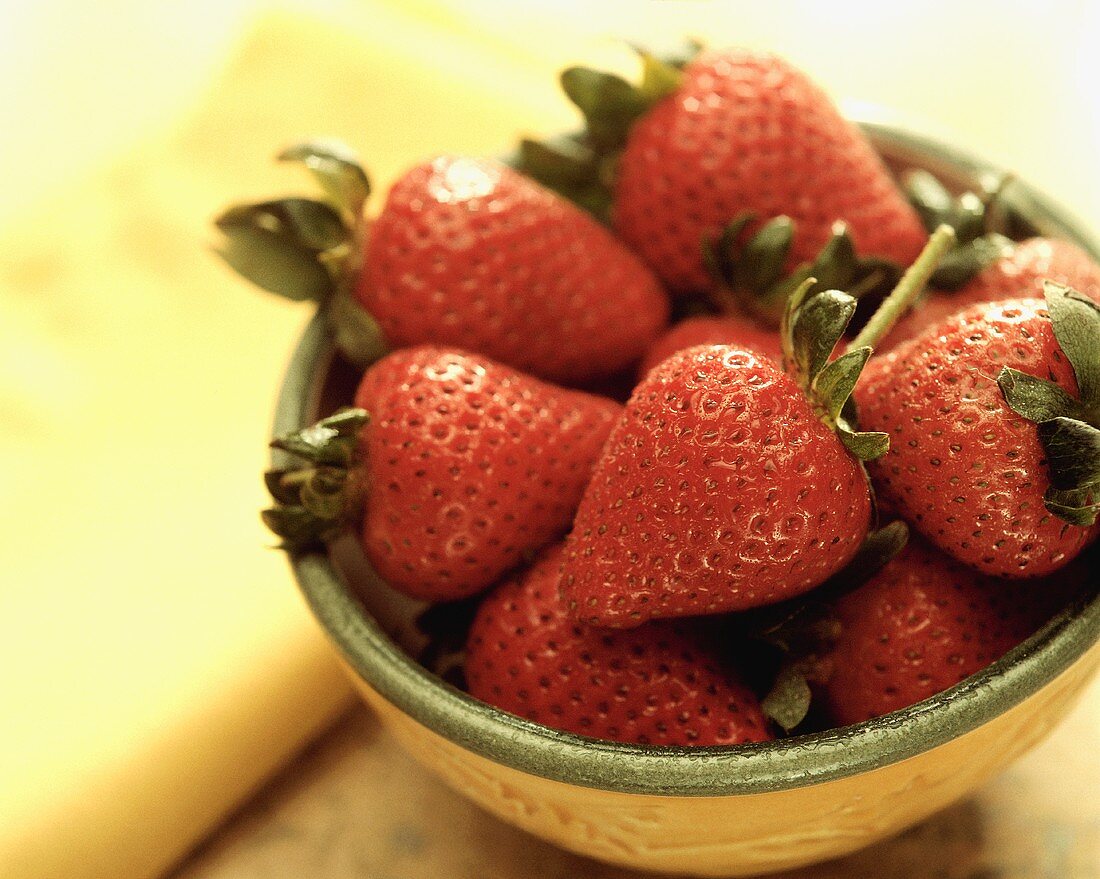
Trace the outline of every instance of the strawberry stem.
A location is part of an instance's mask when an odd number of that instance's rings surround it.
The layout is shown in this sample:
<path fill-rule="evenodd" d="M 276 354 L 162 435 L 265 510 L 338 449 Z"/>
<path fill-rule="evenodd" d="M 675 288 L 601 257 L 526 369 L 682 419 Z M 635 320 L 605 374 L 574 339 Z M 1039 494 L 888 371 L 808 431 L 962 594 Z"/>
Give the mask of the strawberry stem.
<path fill-rule="evenodd" d="M 896 286 L 856 337 L 847 347 L 848 352 L 874 345 L 891 330 L 920 294 L 942 259 L 955 244 L 956 236 L 954 228 L 942 223 L 932 234 L 921 253 L 906 271 Z"/>

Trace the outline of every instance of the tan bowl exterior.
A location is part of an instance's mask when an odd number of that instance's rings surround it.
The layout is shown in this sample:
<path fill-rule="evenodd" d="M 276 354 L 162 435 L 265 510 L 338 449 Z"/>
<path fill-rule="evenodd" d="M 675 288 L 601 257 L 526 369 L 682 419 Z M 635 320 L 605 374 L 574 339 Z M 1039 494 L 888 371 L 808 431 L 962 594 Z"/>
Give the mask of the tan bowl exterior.
<path fill-rule="evenodd" d="M 1100 665 L 1100 595 L 1097 586 L 1026 643 L 983 672 L 919 705 L 859 726 L 762 745 L 706 749 L 641 748 L 580 738 L 521 720 L 455 691 L 411 660 L 392 637 L 410 604 L 368 570 L 357 597 L 342 580 L 336 552 L 295 555 L 292 562 L 305 598 L 340 655 L 350 677 L 383 722 L 413 756 L 457 790 L 500 818 L 574 852 L 630 868 L 702 876 L 743 876 L 783 870 L 843 855 L 903 830 L 966 795 L 1046 736 L 1068 712 Z M 860 120 L 891 166 L 922 166 L 957 186 L 998 170 L 965 152 L 876 118 Z M 285 379 L 275 425 L 276 434 L 300 427 L 315 417 L 333 357 L 320 316 L 308 328 Z M 1014 184 L 1020 205 L 1045 233 L 1076 240 L 1100 259 L 1100 248 L 1069 214 L 1022 184 Z"/>
<path fill-rule="evenodd" d="M 412 756 L 458 791 L 498 817 L 566 849 L 610 863 L 641 870 L 710 877 L 748 876 L 794 868 L 847 854 L 910 827 L 966 795 L 1047 736 L 1066 715 L 1100 665 L 1100 643 L 1062 675 L 1019 705 L 968 733 L 914 757 L 867 772 L 818 784 L 766 793 L 719 797 L 665 797 L 622 793 L 567 784 L 524 773 L 476 755 L 424 727 L 381 697 L 348 668 L 348 674 L 386 727 Z"/>

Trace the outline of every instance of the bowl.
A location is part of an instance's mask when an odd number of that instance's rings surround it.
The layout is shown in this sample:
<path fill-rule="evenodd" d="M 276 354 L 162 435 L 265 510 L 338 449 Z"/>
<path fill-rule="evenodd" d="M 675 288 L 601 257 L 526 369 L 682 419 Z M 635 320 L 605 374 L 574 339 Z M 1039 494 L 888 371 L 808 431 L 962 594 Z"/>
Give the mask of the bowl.
<path fill-rule="evenodd" d="M 1100 665 L 1100 594 L 1095 583 L 1034 636 L 995 663 L 951 689 L 904 710 L 854 726 L 760 744 L 691 748 L 639 746 L 594 740 L 548 728 L 498 710 L 454 688 L 416 662 L 411 656 L 423 643 L 412 621 L 422 606 L 392 591 L 367 565 L 348 538 L 321 552 L 298 554 L 290 559 L 303 595 L 363 698 L 409 753 L 461 793 L 500 818 L 567 849 L 613 864 L 652 871 L 703 876 L 744 876 L 785 869 L 839 856 L 901 831 L 968 794 L 1046 736 L 1070 709 Z M 337 403 L 349 401 L 356 377 L 336 356 L 321 317 L 310 322 L 288 368 L 278 405 L 275 430 L 280 433 L 304 426 Z M 857 119 L 893 170 L 922 167 L 960 189 L 1001 170 L 980 158 L 876 114 Z M 1067 212 L 1025 184 L 1016 181 L 1010 191 L 1015 205 L 1042 233 L 1074 240 L 1100 259 L 1099 247 Z"/>

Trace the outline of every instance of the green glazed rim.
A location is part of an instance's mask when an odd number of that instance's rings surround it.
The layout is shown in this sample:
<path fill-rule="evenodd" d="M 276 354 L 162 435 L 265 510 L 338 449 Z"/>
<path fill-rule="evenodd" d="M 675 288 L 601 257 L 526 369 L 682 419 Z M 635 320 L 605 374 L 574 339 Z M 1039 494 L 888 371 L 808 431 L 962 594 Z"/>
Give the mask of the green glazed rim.
<path fill-rule="evenodd" d="M 387 636 L 335 570 L 326 553 L 292 555 L 291 564 L 307 604 L 345 661 L 370 687 L 416 722 L 469 751 L 514 769 L 559 782 L 626 793 L 672 796 L 730 796 L 787 790 L 850 776 L 915 756 L 969 732 L 1027 699 L 1072 665 L 1100 638 L 1100 594 L 1095 585 L 1036 634 L 998 661 L 950 689 L 906 709 L 858 725 L 766 743 L 691 748 L 630 745 L 586 738 L 539 725 L 492 707 L 451 686 L 417 663 Z M 917 165 L 947 177 L 973 179 L 1002 170 L 965 151 L 905 128 L 878 113 L 856 118 L 884 157 L 904 165 Z M 322 320 L 317 315 L 306 329 L 287 370 L 277 407 L 274 429 L 279 434 L 302 426 L 312 417 L 320 382 L 332 360 L 332 345 Z M 1044 233 L 1074 240 L 1100 260 L 1098 245 L 1080 222 L 1044 195 L 1017 181 L 1012 196 Z"/>

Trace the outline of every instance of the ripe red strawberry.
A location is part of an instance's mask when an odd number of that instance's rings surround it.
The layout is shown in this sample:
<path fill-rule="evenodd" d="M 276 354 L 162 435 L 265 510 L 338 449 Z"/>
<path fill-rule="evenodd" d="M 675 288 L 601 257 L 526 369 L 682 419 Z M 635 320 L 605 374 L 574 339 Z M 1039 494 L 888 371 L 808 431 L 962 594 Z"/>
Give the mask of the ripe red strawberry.
<path fill-rule="evenodd" d="M 668 323 L 669 299 L 645 265 L 605 228 L 568 201 L 497 161 L 444 156 L 413 167 L 394 183 L 380 213 L 368 227 L 363 212 L 371 187 L 355 155 L 337 143 L 308 143 L 287 150 L 280 158 L 303 161 L 320 179 L 330 197 L 324 201 L 297 198 L 232 207 L 217 222 L 227 239 L 220 252 L 235 269 L 261 286 L 294 299 L 317 299 L 325 306 L 340 347 L 348 359 L 365 366 L 384 349 L 426 344 L 461 347 L 550 380 L 577 384 L 631 367 Z"/>
<path fill-rule="evenodd" d="M 933 293 L 927 297 L 899 322 L 877 347 L 877 352 L 884 352 L 951 316 L 977 303 L 1041 296 L 1045 279 L 1074 288 L 1100 304 L 1100 265 L 1077 245 L 1058 239 L 1035 237 L 1010 247 L 1004 255 L 983 269 L 961 288 L 953 292 Z"/>
<path fill-rule="evenodd" d="M 827 95 L 808 77 L 785 60 L 769 54 L 738 48 L 705 52 L 685 66 L 675 89 L 641 115 L 629 130 L 617 167 L 612 214 L 615 230 L 675 292 L 707 288 L 708 279 L 700 253 L 701 242 L 715 238 L 726 224 L 745 211 L 764 219 L 783 214 L 793 219 L 796 230 L 788 264 L 810 261 L 830 237 L 834 221 L 845 220 L 860 255 L 882 257 L 906 266 L 915 258 L 927 237 L 916 213 L 903 196 L 864 134 L 841 115 Z"/>
<path fill-rule="evenodd" d="M 498 586 L 481 604 L 467 639 L 466 677 L 471 695 L 510 712 L 557 729 L 598 738 L 652 745 L 718 745 L 772 739 L 755 695 L 686 632 L 672 625 L 657 623 L 628 632 L 609 632 L 585 627 L 570 618 L 559 592 L 559 571 L 563 553 L 561 544 L 546 550 L 530 569 Z"/>
<path fill-rule="evenodd" d="M 461 346 L 554 381 L 576 382 L 611 373 L 638 360 L 667 322 L 668 299 L 650 272 L 597 222 L 567 201 L 498 162 L 444 156 L 411 169 L 392 186 L 384 208 L 370 228 L 363 272 L 355 294 L 394 347 L 430 342 Z"/>
<path fill-rule="evenodd" d="M 839 624 L 837 641 L 825 657 L 830 673 L 822 691 L 830 714 L 838 726 L 856 723 L 909 706 L 951 687 L 986 666 L 1031 635 L 1055 611 L 1057 590 L 1036 589 L 1033 583 L 1006 584 L 967 569 L 917 539 L 867 583 L 836 601 L 833 611 Z"/>
<path fill-rule="evenodd" d="M 730 314 L 722 316 L 698 316 L 689 318 L 677 324 L 660 337 L 648 350 L 639 368 L 639 376 L 643 377 L 655 366 L 673 354 L 690 347 L 702 345 L 723 344 L 750 349 L 769 357 L 778 363 L 783 360 L 779 336 L 776 331 L 764 328 L 747 318 Z"/>
<path fill-rule="evenodd" d="M 265 514 L 269 525 L 293 547 L 309 543 L 339 527 L 355 512 L 355 495 L 365 489 L 365 511 L 357 527 L 367 559 L 392 586 L 414 597 L 432 600 L 459 598 L 482 590 L 531 553 L 566 531 L 601 447 L 622 406 L 612 401 L 551 386 L 480 356 L 447 349 L 419 347 L 389 354 L 366 372 L 354 398 L 357 408 L 277 442 L 278 446 L 313 461 L 313 470 L 278 471 L 268 479 L 279 506 Z"/>
<path fill-rule="evenodd" d="M 718 613 L 775 602 L 811 589 L 845 565 L 859 547 L 870 525 L 871 509 L 867 480 L 859 464 L 820 418 L 793 379 L 775 362 L 756 353 L 728 346 L 708 346 L 680 351 L 657 366 L 640 382 L 610 436 L 576 516 L 563 571 L 563 587 L 577 618 L 598 626 L 631 627 L 653 618 Z"/>
<path fill-rule="evenodd" d="M 1008 577 L 1038 577 L 1067 564 L 1095 535 L 1096 502 L 1100 500 L 1100 418 L 1100 309 L 1072 291 L 1048 283 L 1047 298 L 980 304 L 952 317 L 870 362 L 854 395 L 863 427 L 889 432 L 890 451 L 870 468 L 878 492 L 927 538 L 954 557 L 986 573 Z"/>

